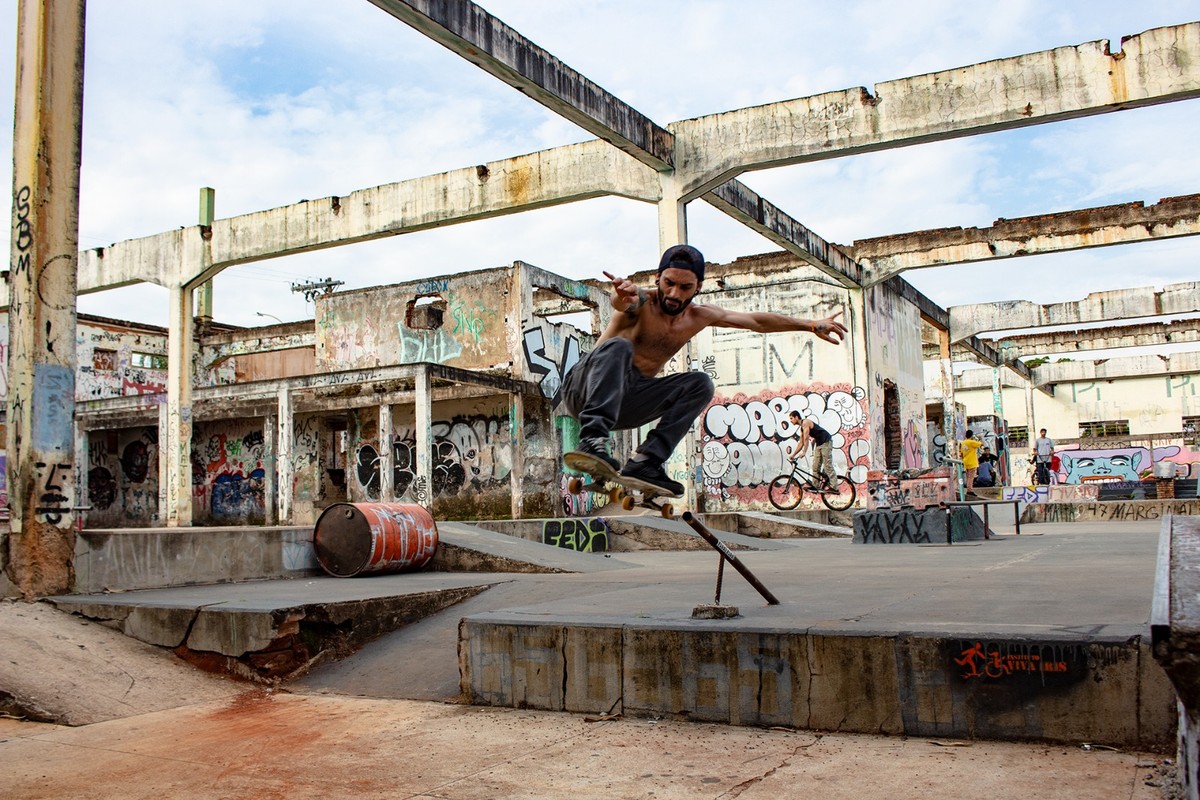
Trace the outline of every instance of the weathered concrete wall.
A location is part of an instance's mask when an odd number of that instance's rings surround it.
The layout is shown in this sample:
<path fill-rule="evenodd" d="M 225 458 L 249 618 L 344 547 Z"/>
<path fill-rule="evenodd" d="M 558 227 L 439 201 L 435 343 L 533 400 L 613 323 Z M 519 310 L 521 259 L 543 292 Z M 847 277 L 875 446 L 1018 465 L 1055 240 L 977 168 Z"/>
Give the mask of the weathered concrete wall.
<path fill-rule="evenodd" d="M 505 517 L 511 515 L 511 475 L 513 460 L 510 408 L 505 397 L 492 397 L 441 401 L 433 405 L 432 444 L 432 486 L 420 487 L 415 480 L 415 423 L 411 407 L 393 406 L 393 483 L 396 500 L 419 503 L 431 493 L 434 515 L 439 518 L 466 519 Z M 546 405 L 527 401 L 525 411 L 525 462 L 524 493 L 528 516 L 553 514 L 560 494 L 559 481 L 560 466 L 557 437 Z M 381 498 L 378 409 L 359 409 L 351 416 L 346 473 L 347 499 L 351 502 L 379 502 Z"/>
<path fill-rule="evenodd" d="M 586 713 L 614 712 L 638 716 L 680 715 L 694 721 L 897 735 L 1025 740 L 1029 737 L 1074 744 L 1084 740 L 1111 746 L 1164 750 L 1175 739 L 1171 685 L 1139 639 L 1064 638 L 994 639 L 826 632 L 794 633 L 755 629 L 704 629 L 693 623 L 668 631 L 599 624 L 585 627 L 542 625 L 497 613 L 466 618 L 460 627 L 459 656 L 463 691 L 470 703 Z"/>
<path fill-rule="evenodd" d="M 1168 513 L 1179 515 L 1200 515 L 1200 500 L 1146 500 L 1042 503 L 1028 505 L 1022 512 L 1022 522 L 1064 522 L 1116 520 L 1158 520 Z"/>
<path fill-rule="evenodd" d="M 691 368 L 706 371 L 716 384 L 713 401 L 697 421 L 697 445 L 700 450 L 700 485 L 706 511 L 770 510 L 767 488 L 774 478 L 785 472 L 786 452 L 797 443 L 797 431 L 787 417 L 791 409 L 812 417 L 834 435 L 834 459 L 837 470 L 862 482 L 873 455 L 865 385 L 854 383 L 854 348 L 863 346 L 852 339 L 838 348 L 807 333 L 760 334 L 731 328 L 709 328 L 693 340 Z M 811 278 L 814 269 L 789 257 L 778 263 L 765 263 L 748 271 L 736 262 L 725 269 L 711 267 L 700 302 L 709 302 L 735 311 L 768 311 L 806 318 L 820 318 L 846 306 L 846 292 Z M 677 450 L 681 480 L 694 468 L 691 459 Z M 667 370 L 688 369 L 685 352 Z"/>
<path fill-rule="evenodd" d="M 383 287 L 316 296 L 316 363 L 319 370 L 339 370 L 421 362 L 439 363 L 466 369 L 507 368 L 512 359 L 505 333 L 512 283 L 512 270 L 487 270 L 427 279 Z"/>
<path fill-rule="evenodd" d="M 142 527 L 156 524 L 158 516 L 159 492 L 159 441 L 157 427 L 96 431 L 88 436 L 87 503 L 92 508 L 85 514 L 88 528 L 120 527 Z"/>
<path fill-rule="evenodd" d="M 265 482 L 268 456 L 264 448 L 263 419 L 238 420 L 195 422 L 192 440 L 192 486 L 193 520 L 197 525 L 262 525 L 266 518 Z"/>
<path fill-rule="evenodd" d="M 917 308 L 886 285 L 877 285 L 865 291 L 868 339 L 867 363 L 871 371 L 870 420 L 872 457 L 870 465 L 877 468 L 918 469 L 928 465 L 926 429 L 924 370 L 922 356 L 921 319 Z"/>
<path fill-rule="evenodd" d="M 1176 691 L 1178 715 L 1178 776 L 1187 800 L 1200 799 L 1200 625 L 1200 576 L 1195 568 L 1200 555 L 1200 518 L 1175 516 L 1164 519 L 1160 537 L 1154 601 L 1151 617 L 1151 632 L 1154 656 L 1164 669 Z"/>
<path fill-rule="evenodd" d="M 1200 310 L 1200 282 L 1168 284 L 1161 290 L 1151 287 L 1121 289 L 1091 293 L 1082 300 L 1040 305 L 1024 300 L 963 305 L 949 308 L 952 338 L 957 341 L 979 333 L 1113 320 L 1190 313 Z"/>
<path fill-rule="evenodd" d="M 312 547 L 312 527 L 270 528 L 230 530 L 165 529 L 154 531 L 127 532 L 108 530 L 88 530 L 77 537 L 75 558 L 76 582 L 74 588 L 75 593 L 92 593 L 245 580 L 296 577 L 320 572 Z"/>
<path fill-rule="evenodd" d="M 108 322 L 80 315 L 76 329 L 77 368 L 75 384 L 77 401 L 165 392 L 167 376 L 166 363 L 167 331 L 161 328 L 130 323 Z M 3 309 L 0 313 L 0 364 L 5 375 L 0 380 L 0 401 L 6 401 L 8 395 L 7 376 L 8 335 L 8 311 Z"/>

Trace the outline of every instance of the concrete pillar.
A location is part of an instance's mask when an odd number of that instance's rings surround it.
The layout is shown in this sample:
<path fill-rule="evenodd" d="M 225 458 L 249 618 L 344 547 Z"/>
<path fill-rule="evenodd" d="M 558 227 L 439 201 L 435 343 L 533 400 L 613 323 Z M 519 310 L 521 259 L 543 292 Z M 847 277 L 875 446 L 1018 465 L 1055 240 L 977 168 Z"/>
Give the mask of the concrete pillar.
<path fill-rule="evenodd" d="M 686 205 L 683 201 L 679 183 L 674 172 L 659 172 L 658 177 L 661 190 L 661 198 L 657 204 L 659 239 L 659 255 L 671 246 L 688 243 L 686 212 Z M 670 472 L 672 463 L 682 459 L 688 464 L 695 463 L 693 454 L 696 449 L 695 428 L 694 423 L 664 466 Z M 688 507 L 694 507 L 696 496 L 696 488 L 693 480 L 684 480 L 684 496 L 682 503 Z M 631 449 L 637 448 L 654 425 L 648 424 L 637 431 Z M 690 341 L 684 349 L 685 364 L 692 365 L 692 346 Z"/>
<path fill-rule="evenodd" d="M 391 404 L 384 403 L 379 406 L 379 458 L 380 480 L 380 502 L 395 502 L 394 475 L 394 449 L 393 445 L 394 433 L 392 410 Z"/>
<path fill-rule="evenodd" d="M 939 369 L 938 382 L 943 400 L 943 432 L 947 459 L 958 459 L 957 444 L 954 428 L 953 372 L 952 368 L 950 331 L 938 329 L 939 355 Z M 955 463 L 953 467 L 957 487 L 956 493 L 961 501 L 965 496 L 965 488 L 961 464 Z"/>
<path fill-rule="evenodd" d="M 90 462 L 90 452 L 88 431 L 77 421 L 74 427 L 76 467 L 75 472 L 76 500 L 75 510 L 76 522 L 76 529 L 81 530 L 86 519 L 86 510 L 90 508 L 88 476 L 88 466 Z"/>
<path fill-rule="evenodd" d="M 10 274 L 8 419 L 6 440 L 10 520 L 7 573 L 14 590 L 27 599 L 71 591 L 73 580 L 75 480 L 74 400 L 78 222 L 85 0 L 19 0 L 13 160 L 13 194 Z"/>
<path fill-rule="evenodd" d="M 512 453 L 510 478 L 511 500 L 511 519 L 520 519 L 523 515 L 523 485 L 525 473 L 524 398 L 520 392 L 513 392 L 511 396 L 510 413 L 510 444 Z"/>
<path fill-rule="evenodd" d="M 1026 424 L 1028 435 L 1028 440 L 1031 447 L 1037 435 L 1038 430 L 1036 426 L 1034 397 L 1035 389 L 1033 380 L 1028 380 L 1025 387 L 1026 401 Z"/>
<path fill-rule="evenodd" d="M 264 524 L 269 525 L 277 525 L 279 519 L 277 511 L 278 481 L 277 476 L 277 454 L 278 446 L 277 442 L 278 420 L 275 415 L 269 415 L 264 418 L 263 426 L 264 510 Z"/>
<path fill-rule="evenodd" d="M 677 179 L 673 172 L 659 174 L 662 197 L 657 203 L 659 234 L 659 254 L 674 245 L 687 243 L 686 204 L 682 201 Z"/>
<path fill-rule="evenodd" d="M 191 370 L 193 350 L 192 290 L 185 287 L 172 287 L 170 291 L 170 308 L 168 350 L 168 377 L 166 413 L 167 418 L 165 430 L 160 431 L 161 457 L 167 462 L 166 475 L 167 479 L 165 523 L 169 527 L 190 526 L 192 522 L 191 467 L 190 460 L 191 440 L 193 432 Z"/>
<path fill-rule="evenodd" d="M 292 518 L 293 494 L 294 490 L 293 429 L 293 416 L 288 388 L 279 388 L 277 403 L 276 467 L 278 474 L 277 486 L 278 518 L 280 524 L 291 524 Z"/>
<path fill-rule="evenodd" d="M 431 380 L 427 363 L 422 366 L 416 377 L 414 422 L 415 422 L 415 483 L 414 498 L 417 503 L 430 510 L 433 506 L 432 467 L 431 448 L 432 441 Z"/>
<path fill-rule="evenodd" d="M 883 398 L 879 397 L 868 366 L 868 359 L 871 326 L 868 319 L 865 295 L 868 290 L 860 288 L 854 288 L 847 291 L 847 309 L 842 318 L 848 330 L 846 345 L 851 349 L 852 377 L 852 386 L 862 386 L 866 392 L 869 411 L 875 403 L 883 403 Z M 882 446 L 884 441 L 884 433 L 880 431 L 870 431 L 872 447 L 870 469 L 886 467 Z M 872 418 L 868 412 L 868 419 Z"/>
<path fill-rule="evenodd" d="M 197 293 L 197 319 L 204 330 L 212 323 L 213 305 L 213 282 L 210 280 L 205 282 L 199 289 Z M 199 224 L 210 231 L 215 217 L 215 190 L 210 187 L 202 187 L 200 191 L 199 214 Z"/>
<path fill-rule="evenodd" d="M 158 505 L 155 517 L 157 526 L 166 526 L 167 519 L 168 496 L 167 492 L 169 467 L 167 455 L 165 438 L 168 425 L 168 408 L 166 404 L 159 404 L 158 410 Z"/>
<path fill-rule="evenodd" d="M 999 420 L 999 424 L 1003 425 L 1005 437 L 1005 448 L 1002 454 L 997 448 L 995 455 L 1002 461 L 1004 478 L 1007 479 L 1009 475 L 1008 464 L 1008 452 L 1007 423 L 1004 418 L 1003 401 L 1002 371 L 1004 368 L 996 365 L 993 369 L 993 380 L 992 384 L 994 416 Z M 1000 485 L 1001 481 L 998 474 L 996 480 L 996 485 Z M 997 431 L 998 437 L 1001 432 Z"/>

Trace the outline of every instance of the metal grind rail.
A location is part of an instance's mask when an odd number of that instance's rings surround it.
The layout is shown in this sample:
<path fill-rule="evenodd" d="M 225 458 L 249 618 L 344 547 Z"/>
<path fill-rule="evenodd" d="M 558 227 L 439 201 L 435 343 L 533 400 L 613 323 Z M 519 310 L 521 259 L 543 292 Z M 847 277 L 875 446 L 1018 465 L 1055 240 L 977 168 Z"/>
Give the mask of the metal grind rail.
<path fill-rule="evenodd" d="M 734 553 L 722 542 L 701 522 L 690 511 L 686 511 L 681 515 L 682 520 L 690 526 L 709 544 L 720 553 L 721 559 L 719 563 L 716 589 L 715 602 L 720 605 L 720 598 L 724 565 L 727 560 L 770 605 L 777 605 L 781 603 Z"/>

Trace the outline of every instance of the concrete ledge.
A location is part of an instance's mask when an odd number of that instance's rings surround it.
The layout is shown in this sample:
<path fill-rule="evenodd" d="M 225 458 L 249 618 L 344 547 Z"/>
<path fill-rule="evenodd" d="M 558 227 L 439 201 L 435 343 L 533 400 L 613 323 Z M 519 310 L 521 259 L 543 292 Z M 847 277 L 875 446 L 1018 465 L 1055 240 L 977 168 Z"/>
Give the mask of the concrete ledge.
<path fill-rule="evenodd" d="M 117 530 L 86 530 L 76 536 L 74 590 L 78 593 L 130 590 L 312 575 L 320 572 L 312 546 L 312 526 L 294 527 L 169 528 Z"/>
<path fill-rule="evenodd" d="M 1177 745 L 1180 783 L 1188 800 L 1200 798 L 1200 570 L 1200 517 L 1177 517 L 1169 515 L 1164 518 L 1160 536 L 1154 605 L 1151 623 L 1154 656 L 1162 666 L 1174 687 L 1177 697 L 1179 731 Z"/>
<path fill-rule="evenodd" d="M 542 523 L 555 522 L 555 536 L 562 536 L 565 525 L 559 524 L 573 520 L 519 520 L 511 525 L 500 525 L 503 531 L 492 530 L 494 523 L 488 522 L 487 526 L 454 522 L 438 523 L 439 547 L 429 566 L 431 570 L 451 572 L 498 572 L 531 573 L 592 572 L 624 568 L 630 566 L 613 558 L 606 558 L 602 551 L 578 550 L 573 546 L 582 540 L 575 529 L 551 546 L 506 532 L 510 530 L 525 534 L 546 529 Z M 580 520 L 581 530 L 592 530 L 591 520 Z M 592 531 L 592 544 L 600 541 L 599 535 Z"/>
<path fill-rule="evenodd" d="M 859 512 L 854 518 L 854 544 L 951 544 L 955 542 L 982 541 L 987 537 L 983 521 L 970 507 L 963 506 L 946 508 L 933 506 L 922 509 L 885 509 Z"/>
<path fill-rule="evenodd" d="M 424 618 L 484 591 L 491 583 L 467 576 L 405 574 L 351 579 L 330 578 L 238 584 L 232 597 L 229 584 L 100 595 L 63 596 L 47 598 L 55 607 L 104 624 L 143 642 L 174 649 L 178 655 L 212 670 L 254 679 L 283 677 L 330 657 L 343 656 L 381 635 Z"/>
<path fill-rule="evenodd" d="M 1179 516 L 1200 515 L 1200 499 L 1181 500 L 1119 500 L 1069 503 L 1060 502 L 1032 503 L 1024 507 L 1021 518 L 1022 523 L 1036 522 L 1116 521 L 1121 520 L 1130 521 L 1157 520 L 1169 513 Z"/>
<path fill-rule="evenodd" d="M 1173 696 L 1169 684 L 1139 637 L 949 637 L 931 634 L 783 631 L 701 621 L 667 627 L 578 621 L 540 624 L 498 613 L 468 617 L 460 623 L 459 654 L 463 695 L 474 704 L 592 713 L 677 716 L 700 721 L 850 732 L 1101 744 L 1160 751 L 1174 744 Z"/>
<path fill-rule="evenodd" d="M 642 514 L 601 514 L 589 517 L 557 519 L 517 520 L 488 520 L 473 524 L 474 528 L 495 531 L 511 537 L 553 545 L 557 548 L 575 549 L 575 543 L 587 539 L 589 553 L 603 549 L 613 553 L 644 551 L 702 551 L 711 549 L 690 527 L 678 519 L 667 519 L 654 514 Z M 715 530 L 716 534 L 732 549 L 773 549 L 775 545 L 761 542 L 737 532 Z"/>

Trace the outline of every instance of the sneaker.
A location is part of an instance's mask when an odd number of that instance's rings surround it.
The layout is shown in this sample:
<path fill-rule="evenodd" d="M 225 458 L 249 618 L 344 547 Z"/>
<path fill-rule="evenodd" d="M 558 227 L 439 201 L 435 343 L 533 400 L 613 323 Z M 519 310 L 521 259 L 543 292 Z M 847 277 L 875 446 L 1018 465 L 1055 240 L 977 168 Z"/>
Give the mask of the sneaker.
<path fill-rule="evenodd" d="M 610 467 L 615 474 L 619 471 L 620 465 L 609 453 L 609 437 L 589 437 L 581 439 L 576 451 L 589 455 L 602 461 Z"/>
<path fill-rule="evenodd" d="M 621 470 L 621 476 L 637 479 L 661 488 L 667 491 L 673 496 L 682 496 L 685 487 L 680 483 L 672 480 L 666 475 L 661 463 L 656 463 L 648 459 L 640 461 L 629 460 Z"/>

